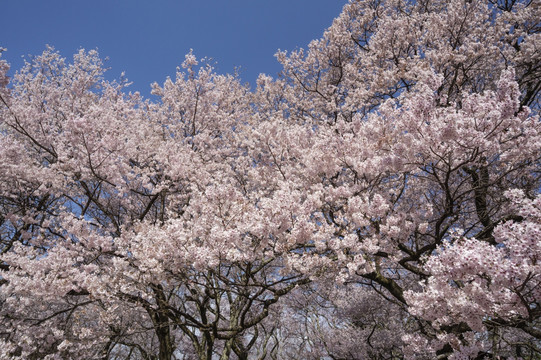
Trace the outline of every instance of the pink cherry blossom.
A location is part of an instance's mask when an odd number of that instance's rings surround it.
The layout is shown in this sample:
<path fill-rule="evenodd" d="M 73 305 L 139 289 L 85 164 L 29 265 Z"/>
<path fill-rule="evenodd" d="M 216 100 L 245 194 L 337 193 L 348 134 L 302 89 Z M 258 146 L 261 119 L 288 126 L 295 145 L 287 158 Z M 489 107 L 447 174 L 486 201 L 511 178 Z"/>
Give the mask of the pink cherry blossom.
<path fill-rule="evenodd" d="M 9 65 L 0 59 L 0 279 L 0 357 L 8 359 L 376 359 L 538 359 L 541 352 L 540 272 L 541 195 L 541 125 L 539 117 L 541 82 L 541 6 L 535 1 L 462 1 L 351 0 L 323 35 L 305 48 L 276 54 L 284 69 L 278 79 L 262 74 L 252 90 L 235 76 L 217 74 L 211 64 L 189 52 L 173 78 L 152 85 L 156 102 L 127 91 L 125 81 L 105 81 L 103 64 L 97 52 L 81 50 L 69 61 L 50 47 L 8 78 Z"/>

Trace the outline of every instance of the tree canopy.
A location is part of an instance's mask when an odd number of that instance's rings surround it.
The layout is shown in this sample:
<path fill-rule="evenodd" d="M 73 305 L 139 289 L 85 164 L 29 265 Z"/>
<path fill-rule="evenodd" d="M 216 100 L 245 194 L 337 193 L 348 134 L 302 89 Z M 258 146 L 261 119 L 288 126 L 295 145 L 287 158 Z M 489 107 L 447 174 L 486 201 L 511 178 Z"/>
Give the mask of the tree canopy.
<path fill-rule="evenodd" d="M 541 83 L 541 2 L 529 0 L 351 0 L 320 39 L 312 41 L 306 49 L 276 53 L 284 71 L 276 78 L 262 74 L 252 90 L 235 76 L 216 74 L 208 61 L 189 53 L 174 77 L 152 87 L 156 102 L 126 91 L 127 82 L 104 80 L 105 67 L 96 51 L 79 51 L 70 62 L 50 47 L 8 78 L 9 65 L 0 58 L 0 358 L 11 359 L 478 359 L 541 359 L 541 123 L 539 119 Z"/>

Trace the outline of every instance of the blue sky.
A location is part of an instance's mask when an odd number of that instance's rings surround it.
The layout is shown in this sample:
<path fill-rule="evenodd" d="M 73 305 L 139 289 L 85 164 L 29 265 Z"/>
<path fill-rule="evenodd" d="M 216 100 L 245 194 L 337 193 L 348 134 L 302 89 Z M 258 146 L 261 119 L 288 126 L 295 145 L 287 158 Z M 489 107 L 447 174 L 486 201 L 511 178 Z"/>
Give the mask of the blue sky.
<path fill-rule="evenodd" d="M 258 74 L 262 72 L 274 76 L 280 71 L 280 67 L 273 55 L 278 49 L 289 50 L 306 46 L 311 39 L 319 38 L 340 12 L 347 0 L 140 0 L 0 0 L 2 15 L 0 23 L 0 46 L 9 49 L 1 56 L 12 65 L 12 71 L 22 66 L 21 56 L 40 54 L 48 43 L 69 59 L 79 48 L 98 49 L 101 57 L 108 57 L 109 77 L 117 78 L 124 70 L 128 79 L 133 82 L 130 91 L 139 91 L 148 97 L 151 82 L 162 83 L 167 76 L 174 76 L 175 71 L 192 47 L 197 58 L 209 57 L 217 61 L 217 73 L 232 73 L 235 67 L 240 67 L 241 80 L 254 84 Z"/>

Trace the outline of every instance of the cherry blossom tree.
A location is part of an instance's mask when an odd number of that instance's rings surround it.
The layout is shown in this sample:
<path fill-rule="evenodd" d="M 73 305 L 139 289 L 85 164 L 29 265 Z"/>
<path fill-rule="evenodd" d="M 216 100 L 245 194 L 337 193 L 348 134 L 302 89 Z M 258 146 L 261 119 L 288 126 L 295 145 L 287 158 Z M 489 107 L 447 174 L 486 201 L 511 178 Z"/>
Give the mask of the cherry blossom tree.
<path fill-rule="evenodd" d="M 312 131 L 306 138 L 298 136 L 303 125 L 279 123 L 276 128 L 289 128 L 280 133 L 281 142 L 271 152 L 281 154 L 275 170 L 285 178 L 304 183 L 305 198 L 320 198 L 302 204 L 309 207 L 317 228 L 291 266 L 321 282 L 323 274 L 332 273 L 334 282 L 349 284 L 326 296 L 339 315 L 329 318 L 328 310 L 309 313 L 312 318 L 304 334 L 314 334 L 307 348 L 312 355 L 317 343 L 321 356 L 375 358 L 395 356 L 394 349 L 401 346 L 404 356 L 429 359 L 461 352 L 473 357 L 500 352 L 499 347 L 482 341 L 483 337 L 494 337 L 495 325 L 472 329 L 456 317 L 448 319 L 448 326 L 442 329 L 431 314 L 429 304 L 450 297 L 440 286 L 430 289 L 439 295 L 429 295 L 423 284 L 438 276 L 430 262 L 438 262 L 440 247 L 445 244 L 453 249 L 461 237 L 495 250 L 501 247 L 500 227 L 509 222 L 524 220 L 524 216 L 514 210 L 503 190 L 520 188 L 534 197 L 539 187 L 539 121 L 527 108 L 520 109 L 520 94 L 514 71 L 503 72 L 495 90 L 462 95 L 460 106 L 441 106 L 436 90 L 441 86 L 442 77 L 435 75 L 399 99 L 389 99 L 366 118 L 355 117 L 351 122 L 311 125 Z M 350 302 L 379 304 L 373 295 L 388 303 L 376 305 L 378 309 L 395 314 L 392 321 L 370 326 L 375 321 L 344 310 L 351 308 L 340 301 L 346 289 L 359 296 Z M 517 343 L 536 348 L 535 317 L 527 323 L 515 320 L 499 323 L 500 327 L 512 328 Z M 390 327 L 399 339 L 396 343 L 386 342 L 388 349 L 374 341 Z M 309 143 L 311 154 L 291 153 L 292 144 Z M 451 254 L 447 265 L 461 254 L 466 262 L 471 262 L 470 251 L 458 251 Z M 450 272 L 438 280 L 442 283 L 450 283 L 449 290 L 456 286 Z M 520 346 L 506 352 L 516 355 L 523 354 Z M 488 321 L 483 313 L 477 313 L 477 321 Z M 344 333 L 361 337 L 344 341 Z M 452 332 L 460 341 L 444 336 Z M 471 317 L 471 311 L 460 316 Z M 528 279 L 527 270 L 522 279 Z M 343 318 L 349 312 L 351 319 Z"/>
<path fill-rule="evenodd" d="M 300 169 L 290 178 L 304 178 L 304 188 L 321 194 L 321 206 L 313 212 L 321 214 L 321 229 L 328 237 L 314 240 L 315 252 L 305 254 L 305 264 L 324 253 L 329 262 L 320 266 L 322 270 L 334 269 L 338 274 L 337 280 L 371 289 L 388 301 L 402 307 L 407 314 L 402 320 L 417 327 L 403 331 L 404 355 L 415 358 L 456 357 L 539 356 L 535 317 L 510 320 L 502 313 L 500 322 L 489 319 L 489 315 L 477 313 L 475 321 L 488 323 L 483 327 L 472 327 L 450 314 L 444 329 L 430 312 L 430 300 L 413 305 L 414 294 L 440 293 L 435 300 L 451 297 L 440 287 L 425 287 L 438 276 L 438 284 L 449 283 L 449 290 L 457 287 L 450 272 L 444 277 L 431 264 L 465 238 L 472 244 L 481 244 L 489 249 L 505 247 L 507 243 L 497 236 L 503 224 L 524 221 L 505 192 L 521 190 L 527 199 L 534 200 L 539 190 L 539 105 L 540 75 L 539 28 L 540 8 L 535 2 L 447 1 L 351 1 L 320 40 L 312 41 L 307 50 L 277 53 L 284 67 L 283 96 L 290 128 L 311 127 L 310 156 L 301 159 L 295 154 L 281 164 L 281 168 Z M 449 261 L 461 255 L 468 256 L 469 251 L 450 254 Z M 513 342 L 508 342 L 501 331 L 513 333 Z M 515 303 L 517 314 L 525 309 Z M 529 306 L 534 310 L 537 305 L 530 299 Z M 371 347 L 366 336 L 364 346 Z"/>
<path fill-rule="evenodd" d="M 265 339 L 273 334 L 262 323 L 277 300 L 308 279 L 304 275 L 279 270 L 284 262 L 280 254 L 286 250 L 273 250 L 282 239 L 267 216 L 269 211 L 280 213 L 280 209 L 260 204 L 260 192 L 273 191 L 268 185 L 249 178 L 250 162 L 244 145 L 246 134 L 239 132 L 249 114 L 250 95 L 235 77 L 215 75 L 209 65 L 198 67 L 195 57 L 189 53 L 175 80 L 168 80 L 153 91 L 163 99 L 160 105 L 142 101 L 137 94 L 123 95 L 124 84 L 104 82 L 101 62 L 95 52 L 79 52 L 70 65 L 50 48 L 18 72 L 11 87 L 2 95 L 3 236 L 2 306 L 5 356 L 27 358 L 79 357 L 84 358 L 181 358 L 246 357 L 257 342 L 260 353 L 265 351 Z"/>
<path fill-rule="evenodd" d="M 521 191 L 513 190 L 506 194 L 512 201 L 516 216 L 521 217 L 520 222 L 508 221 L 497 226 L 494 232 L 495 241 L 501 246 L 495 246 L 471 238 L 458 238 L 452 243 L 446 244 L 439 255 L 430 258 L 425 265 L 432 275 L 425 284 L 422 292 L 409 294 L 411 307 L 410 312 L 431 321 L 436 328 L 443 330 L 438 341 L 444 340 L 460 345 L 460 352 L 476 355 L 479 351 L 485 354 L 509 356 L 513 351 L 518 356 L 531 356 L 538 351 L 539 341 L 539 268 L 538 255 L 540 229 L 541 199 L 539 195 L 533 200 L 527 199 Z M 468 331 L 458 339 L 452 328 L 456 323 Z M 485 334 L 486 338 L 475 338 L 474 333 Z"/>
<path fill-rule="evenodd" d="M 105 81 L 103 65 L 96 51 L 79 51 L 69 63 L 51 48 L 29 62 L 9 80 L 7 63 L 0 61 L 0 291 L 1 355 L 9 359 L 327 359 L 425 359 L 540 358 L 541 344 L 539 276 L 541 124 L 538 117 L 541 82 L 541 5 L 536 1 L 449 0 L 351 0 L 321 39 L 312 41 L 307 49 L 276 54 L 284 69 L 278 80 L 262 74 L 252 91 L 234 76 L 216 74 L 209 63 L 189 53 L 174 78 L 153 86 L 154 102 L 127 91 L 127 81 Z"/>

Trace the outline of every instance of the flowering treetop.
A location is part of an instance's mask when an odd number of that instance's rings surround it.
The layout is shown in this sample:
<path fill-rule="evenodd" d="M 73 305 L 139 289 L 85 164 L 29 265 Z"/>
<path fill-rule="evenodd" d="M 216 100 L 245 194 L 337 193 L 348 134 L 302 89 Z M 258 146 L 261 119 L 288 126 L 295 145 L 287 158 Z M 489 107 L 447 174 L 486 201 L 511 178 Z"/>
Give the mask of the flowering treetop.
<path fill-rule="evenodd" d="M 541 352 L 539 270 L 541 125 L 539 121 L 541 5 L 531 1 L 364 1 L 350 1 L 320 40 L 313 41 L 306 50 L 276 54 L 284 69 L 278 80 L 262 74 L 252 91 L 234 76 L 216 74 L 211 65 L 189 53 L 173 79 L 153 85 L 154 103 L 126 90 L 126 83 L 105 81 L 103 64 L 96 52 L 80 50 L 69 63 L 50 47 L 9 78 L 7 64 L 0 60 L 0 292 L 1 352 L 3 358 L 168 359 L 329 358 L 398 359 L 536 358 Z"/>

